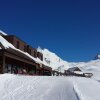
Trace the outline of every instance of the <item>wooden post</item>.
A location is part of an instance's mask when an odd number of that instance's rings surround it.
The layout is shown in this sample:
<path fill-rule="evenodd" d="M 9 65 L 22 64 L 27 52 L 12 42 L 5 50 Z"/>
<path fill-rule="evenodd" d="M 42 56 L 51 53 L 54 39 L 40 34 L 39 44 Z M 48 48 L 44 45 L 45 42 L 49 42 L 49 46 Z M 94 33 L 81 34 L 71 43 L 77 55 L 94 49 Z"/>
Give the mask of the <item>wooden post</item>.
<path fill-rule="evenodd" d="M 25 62 L 24 65 L 25 70 L 26 68 L 26 74 L 28 74 L 28 67 L 30 66 L 26 66 Z"/>
<path fill-rule="evenodd" d="M 5 73 L 5 55 L 3 55 L 3 66 L 2 73 Z"/>
<path fill-rule="evenodd" d="M 23 74 L 27 74 L 24 72 L 25 69 L 26 71 L 26 67 L 27 67 L 25 63 L 23 61 L 23 67 L 22 65 Z M 23 69 L 24 68 L 24 70 Z"/>
<path fill-rule="evenodd" d="M 40 73 L 37 73 L 37 68 L 40 66 L 37 64 L 35 64 L 35 73 L 36 75 Z"/>
<path fill-rule="evenodd" d="M 9 65 L 11 66 L 11 75 L 13 72 L 13 64 Z"/>

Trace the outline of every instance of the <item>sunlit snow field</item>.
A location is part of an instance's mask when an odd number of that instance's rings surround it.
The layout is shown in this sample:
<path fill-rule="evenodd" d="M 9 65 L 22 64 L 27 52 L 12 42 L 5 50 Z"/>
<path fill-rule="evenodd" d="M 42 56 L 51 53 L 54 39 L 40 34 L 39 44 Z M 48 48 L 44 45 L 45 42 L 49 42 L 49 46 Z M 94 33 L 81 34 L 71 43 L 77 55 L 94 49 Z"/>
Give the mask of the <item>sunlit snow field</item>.
<path fill-rule="evenodd" d="M 0 75 L 0 100 L 100 100 L 100 94 L 99 96 L 100 90 L 100 83 L 97 81 L 93 79 L 86 78 L 80 77 L 75 77 L 55 76 L 23 76 L 19 75 L 3 74 L 4 75 Z"/>

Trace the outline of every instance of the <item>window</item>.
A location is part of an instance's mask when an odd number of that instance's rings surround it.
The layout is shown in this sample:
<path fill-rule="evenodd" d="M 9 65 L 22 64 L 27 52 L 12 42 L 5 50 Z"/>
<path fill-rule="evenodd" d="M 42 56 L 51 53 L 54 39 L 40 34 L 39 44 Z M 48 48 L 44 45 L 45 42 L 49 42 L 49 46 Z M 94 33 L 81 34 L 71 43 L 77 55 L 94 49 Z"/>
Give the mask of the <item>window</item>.
<path fill-rule="evenodd" d="M 31 56 L 31 49 L 29 49 L 29 53 Z"/>
<path fill-rule="evenodd" d="M 26 46 L 24 46 L 24 52 L 26 52 Z"/>
<path fill-rule="evenodd" d="M 37 54 L 34 50 L 34 56 L 36 59 L 37 55 Z"/>
<path fill-rule="evenodd" d="M 17 43 L 17 47 L 19 50 L 20 45 L 18 40 Z"/>
<path fill-rule="evenodd" d="M 38 51 L 37 56 L 39 59 L 40 57 L 40 55 Z"/>
<path fill-rule="evenodd" d="M 41 54 L 41 59 L 43 62 L 43 56 Z"/>

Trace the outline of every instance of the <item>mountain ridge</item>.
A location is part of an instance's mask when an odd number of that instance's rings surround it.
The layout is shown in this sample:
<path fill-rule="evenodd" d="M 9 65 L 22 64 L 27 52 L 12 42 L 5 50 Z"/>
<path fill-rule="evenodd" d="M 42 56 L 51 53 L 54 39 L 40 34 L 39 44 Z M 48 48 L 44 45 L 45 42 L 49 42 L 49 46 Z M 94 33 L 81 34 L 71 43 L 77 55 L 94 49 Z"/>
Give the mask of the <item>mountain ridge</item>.
<path fill-rule="evenodd" d="M 95 69 L 99 69 L 100 62 L 100 58 L 95 59 L 96 60 L 91 60 L 87 62 L 69 62 L 64 60 L 54 53 L 45 48 L 43 49 L 42 49 L 39 47 L 36 49 L 43 54 L 43 58 L 44 62 L 50 65 L 51 67 L 52 65 L 52 69 L 55 70 L 59 71 L 60 72 L 64 72 L 64 70 L 68 70 L 66 69 L 73 67 L 78 67 L 84 70 L 90 70 L 88 69 L 94 70 Z M 98 56 L 100 57 L 100 55 Z"/>

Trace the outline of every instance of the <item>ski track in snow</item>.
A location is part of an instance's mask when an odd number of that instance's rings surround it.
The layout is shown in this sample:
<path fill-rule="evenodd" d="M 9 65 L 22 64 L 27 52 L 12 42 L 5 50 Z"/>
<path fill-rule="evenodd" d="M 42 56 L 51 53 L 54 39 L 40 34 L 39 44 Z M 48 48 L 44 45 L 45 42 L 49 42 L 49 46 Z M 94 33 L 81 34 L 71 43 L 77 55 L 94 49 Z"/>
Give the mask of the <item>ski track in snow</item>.
<path fill-rule="evenodd" d="M 4 87 L 0 87 L 0 100 L 77 100 L 77 97 L 74 91 L 73 90 L 73 84 L 71 84 L 70 79 L 65 77 L 54 77 L 50 76 L 52 77 L 44 76 L 45 77 L 37 76 L 23 76 L 9 75 L 8 73 L 8 76 L 10 77 L 6 78 L 7 75 L 1 75 L 0 78 L 1 79 L 3 80 L 0 80 L 0 85 L 2 82 L 3 86 Z"/>
<path fill-rule="evenodd" d="M 84 78 L 77 77 L 73 78 L 73 80 L 74 90 L 79 99 L 80 100 L 100 100 L 100 94 L 99 96 L 100 90 L 100 82 L 98 82 L 98 81 L 91 78 L 92 79 L 88 78 Z"/>
<path fill-rule="evenodd" d="M 70 77 L 58 76 L 60 77 L 52 76 L 25 76 L 19 75 L 3 74 L 4 75 L 0 75 L 0 100 L 100 100 L 100 97 L 98 93 L 100 93 L 100 82 L 98 82 L 92 79 L 79 77 Z"/>

